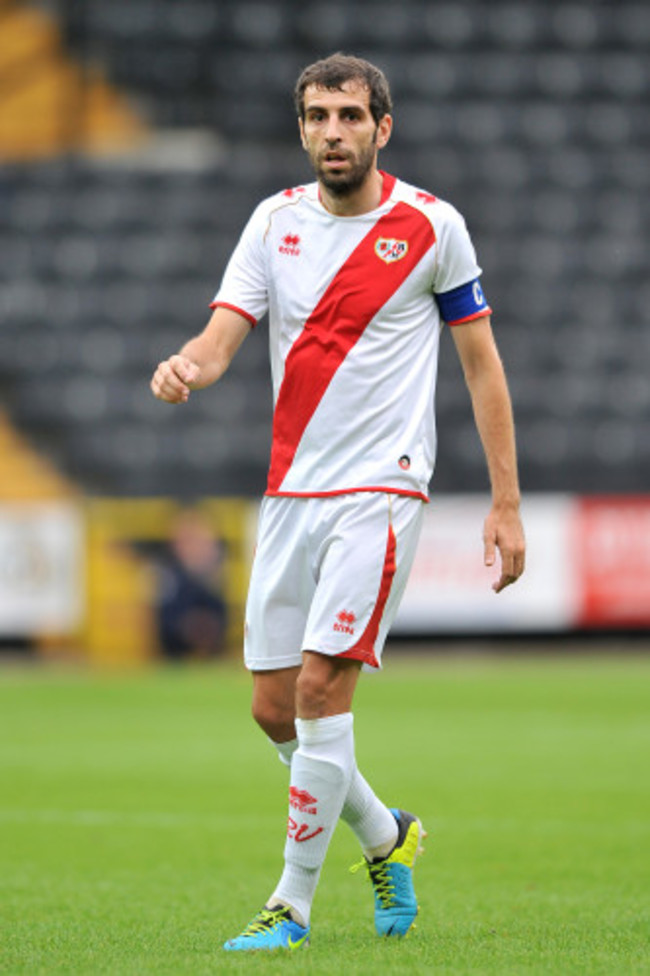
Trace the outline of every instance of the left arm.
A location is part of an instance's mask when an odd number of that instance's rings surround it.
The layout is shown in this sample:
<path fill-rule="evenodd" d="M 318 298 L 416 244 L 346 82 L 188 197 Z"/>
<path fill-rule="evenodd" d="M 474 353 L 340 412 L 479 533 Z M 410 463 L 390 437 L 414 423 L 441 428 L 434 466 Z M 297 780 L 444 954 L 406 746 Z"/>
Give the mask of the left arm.
<path fill-rule="evenodd" d="M 514 425 L 511 403 L 504 370 L 492 332 L 489 315 L 478 320 L 452 327 L 452 333 L 470 394 L 476 423 L 486 457 L 492 492 L 492 506 L 484 525 L 484 559 L 487 566 L 495 565 L 497 548 L 501 558 L 501 576 L 492 587 L 497 593 L 518 579 L 524 571 L 525 559 L 525 538 L 519 513 L 520 495 L 517 467 Z"/>

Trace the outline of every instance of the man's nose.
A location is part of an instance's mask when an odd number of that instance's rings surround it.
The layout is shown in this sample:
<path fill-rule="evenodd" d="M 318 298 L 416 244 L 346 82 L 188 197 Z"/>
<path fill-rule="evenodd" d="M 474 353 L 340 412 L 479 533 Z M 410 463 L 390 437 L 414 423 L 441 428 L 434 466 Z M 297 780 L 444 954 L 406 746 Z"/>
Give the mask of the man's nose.
<path fill-rule="evenodd" d="M 330 143 L 335 143 L 340 141 L 339 121 L 335 116 L 331 116 L 328 120 L 328 123 L 325 136 L 326 140 Z"/>

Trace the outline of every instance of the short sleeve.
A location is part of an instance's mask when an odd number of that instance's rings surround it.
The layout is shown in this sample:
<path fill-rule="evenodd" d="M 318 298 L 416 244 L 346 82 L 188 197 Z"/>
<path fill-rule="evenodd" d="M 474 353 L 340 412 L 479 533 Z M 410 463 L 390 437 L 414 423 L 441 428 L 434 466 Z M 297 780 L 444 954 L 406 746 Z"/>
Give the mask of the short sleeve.
<path fill-rule="evenodd" d="M 264 236 L 268 221 L 265 205 L 260 204 L 250 218 L 228 263 L 219 289 L 210 307 L 224 306 L 237 311 L 254 324 L 268 311 L 268 280 L 264 241 Z"/>
<path fill-rule="evenodd" d="M 460 213 L 450 205 L 440 202 L 444 209 L 444 218 L 435 224 L 438 246 L 438 253 L 434 278 L 434 293 L 446 293 L 480 277 L 481 269 L 477 262 L 476 254 L 464 220 Z"/>

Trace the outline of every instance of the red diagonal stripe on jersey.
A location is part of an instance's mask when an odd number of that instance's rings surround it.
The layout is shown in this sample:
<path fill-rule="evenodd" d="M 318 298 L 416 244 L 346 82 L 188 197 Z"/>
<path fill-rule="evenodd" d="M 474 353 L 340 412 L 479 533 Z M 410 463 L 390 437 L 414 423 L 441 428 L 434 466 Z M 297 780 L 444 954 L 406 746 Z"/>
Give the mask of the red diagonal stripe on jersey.
<path fill-rule="evenodd" d="M 338 655 L 337 657 L 358 660 L 375 667 L 379 667 L 375 652 L 375 647 L 382 618 L 389 595 L 396 570 L 396 538 L 393 527 L 389 524 L 387 543 L 379 590 L 374 609 L 369 621 L 363 633 L 356 643 L 349 650 Z"/>
<path fill-rule="evenodd" d="M 429 221 L 420 211 L 400 201 L 390 212 L 379 219 L 342 266 L 329 285 L 289 352 L 274 414 L 272 451 L 267 491 L 278 492 L 294 458 L 304 432 L 337 370 L 373 318 L 404 282 L 435 241 L 435 234 Z M 408 241 L 408 250 L 401 259 L 385 263 L 374 252 L 378 238 Z"/>

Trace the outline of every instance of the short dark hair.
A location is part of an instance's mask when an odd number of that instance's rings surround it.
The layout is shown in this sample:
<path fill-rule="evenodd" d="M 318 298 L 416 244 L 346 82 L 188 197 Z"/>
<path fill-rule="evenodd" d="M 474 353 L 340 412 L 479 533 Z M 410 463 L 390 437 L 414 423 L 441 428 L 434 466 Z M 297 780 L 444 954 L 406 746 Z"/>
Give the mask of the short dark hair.
<path fill-rule="evenodd" d="M 383 72 L 374 65 L 363 59 L 337 52 L 306 67 L 298 78 L 294 92 L 294 100 L 297 113 L 302 120 L 305 116 L 304 97 L 306 88 L 311 85 L 327 90 L 341 90 L 346 82 L 357 81 L 369 91 L 369 103 L 371 113 L 376 124 L 387 114 L 392 112 L 392 100 L 388 82 Z"/>

